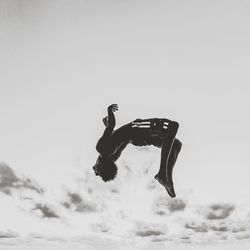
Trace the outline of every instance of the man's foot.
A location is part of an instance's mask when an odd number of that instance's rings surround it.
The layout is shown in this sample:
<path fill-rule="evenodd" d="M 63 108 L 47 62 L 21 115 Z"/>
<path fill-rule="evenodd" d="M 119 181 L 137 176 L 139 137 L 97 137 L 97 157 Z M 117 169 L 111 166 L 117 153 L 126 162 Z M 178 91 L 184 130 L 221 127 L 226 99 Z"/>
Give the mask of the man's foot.
<path fill-rule="evenodd" d="M 165 186 L 166 184 L 166 177 L 165 179 L 161 177 L 159 173 L 154 176 L 154 177 L 161 185 Z"/>
<path fill-rule="evenodd" d="M 165 178 L 161 177 L 159 173 L 157 174 L 156 174 L 154 178 L 162 185 L 163 185 L 171 198 L 175 197 L 176 196 L 175 193 L 174 189 L 173 184 L 169 183 L 168 178 L 163 179 Z"/>

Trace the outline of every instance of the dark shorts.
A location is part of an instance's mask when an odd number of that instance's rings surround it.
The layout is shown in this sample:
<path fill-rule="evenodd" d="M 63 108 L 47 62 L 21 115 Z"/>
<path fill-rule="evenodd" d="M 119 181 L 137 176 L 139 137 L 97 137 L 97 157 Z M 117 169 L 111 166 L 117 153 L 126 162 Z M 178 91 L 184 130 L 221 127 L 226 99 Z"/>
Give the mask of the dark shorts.
<path fill-rule="evenodd" d="M 159 136 L 164 137 L 164 136 L 167 132 L 169 124 L 171 121 L 167 119 L 155 118 L 151 118 L 153 119 L 137 119 L 135 120 L 131 123 L 132 129 L 139 129 L 147 133 L 152 136 Z"/>
<path fill-rule="evenodd" d="M 133 145 L 140 146 L 153 145 L 161 148 L 162 142 L 168 132 L 168 128 L 171 121 L 167 119 L 153 118 L 151 119 L 137 119 L 130 123 L 129 126 L 129 133 L 130 141 Z"/>

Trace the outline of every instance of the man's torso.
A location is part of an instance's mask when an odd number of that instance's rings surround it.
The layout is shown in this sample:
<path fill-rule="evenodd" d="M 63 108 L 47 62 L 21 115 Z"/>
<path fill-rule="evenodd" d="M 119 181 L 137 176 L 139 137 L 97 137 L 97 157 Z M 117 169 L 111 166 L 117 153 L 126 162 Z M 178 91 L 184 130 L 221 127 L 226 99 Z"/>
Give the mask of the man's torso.
<path fill-rule="evenodd" d="M 97 151 L 103 156 L 112 157 L 123 143 L 130 143 L 136 146 L 144 146 L 153 145 L 157 147 L 161 147 L 162 142 L 162 138 L 163 138 L 167 130 L 168 125 L 171 120 L 164 119 L 155 118 L 151 119 L 137 119 L 134 121 L 123 126 L 116 130 L 111 133 L 107 134 L 104 133 L 103 135 L 99 140 L 96 147 Z"/>

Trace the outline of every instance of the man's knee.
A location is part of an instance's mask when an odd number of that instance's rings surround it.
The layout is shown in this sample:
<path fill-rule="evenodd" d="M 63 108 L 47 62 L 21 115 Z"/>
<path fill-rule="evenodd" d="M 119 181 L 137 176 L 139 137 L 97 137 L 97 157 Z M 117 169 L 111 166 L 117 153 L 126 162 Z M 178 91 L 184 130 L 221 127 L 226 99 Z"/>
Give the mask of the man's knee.
<path fill-rule="evenodd" d="M 177 149 L 179 150 L 177 151 L 180 151 L 182 147 L 182 143 L 177 139 L 174 140 L 174 145 L 173 146 Z"/>
<path fill-rule="evenodd" d="M 170 122 L 169 127 L 171 131 L 171 132 L 176 134 L 178 130 L 179 127 L 179 123 L 175 121 L 171 121 L 173 122 Z"/>

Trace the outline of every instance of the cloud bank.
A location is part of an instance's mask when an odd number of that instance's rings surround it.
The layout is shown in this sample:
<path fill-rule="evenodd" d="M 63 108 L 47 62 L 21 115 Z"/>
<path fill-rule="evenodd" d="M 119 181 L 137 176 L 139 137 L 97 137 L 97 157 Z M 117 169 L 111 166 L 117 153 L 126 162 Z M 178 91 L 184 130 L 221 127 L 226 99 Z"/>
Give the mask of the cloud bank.
<path fill-rule="evenodd" d="M 25 236 L 57 239 L 61 237 L 68 237 L 82 239 L 91 235 L 101 238 L 117 239 L 121 241 L 150 242 L 160 242 L 165 244 L 174 243 L 200 243 L 250 241 L 250 212 L 248 204 L 243 205 L 232 202 L 212 201 L 206 204 L 193 202 L 192 197 L 193 192 L 179 192 L 176 199 L 169 198 L 164 190 L 153 178 L 158 162 L 158 151 L 148 148 L 137 152 L 128 159 L 119 162 L 119 174 L 113 182 L 104 183 L 93 174 L 91 169 L 81 170 L 81 178 L 75 177 L 75 186 L 69 185 L 53 190 L 42 187 L 30 178 L 21 176 L 12 168 L 5 163 L 0 163 L 0 197 L 2 205 L 1 209 L 2 220 L 6 222 L 0 228 L 0 237 L 13 239 Z M 25 232 L 18 226 L 20 218 L 25 225 Z M 8 223 L 16 218 L 16 223 Z"/>

